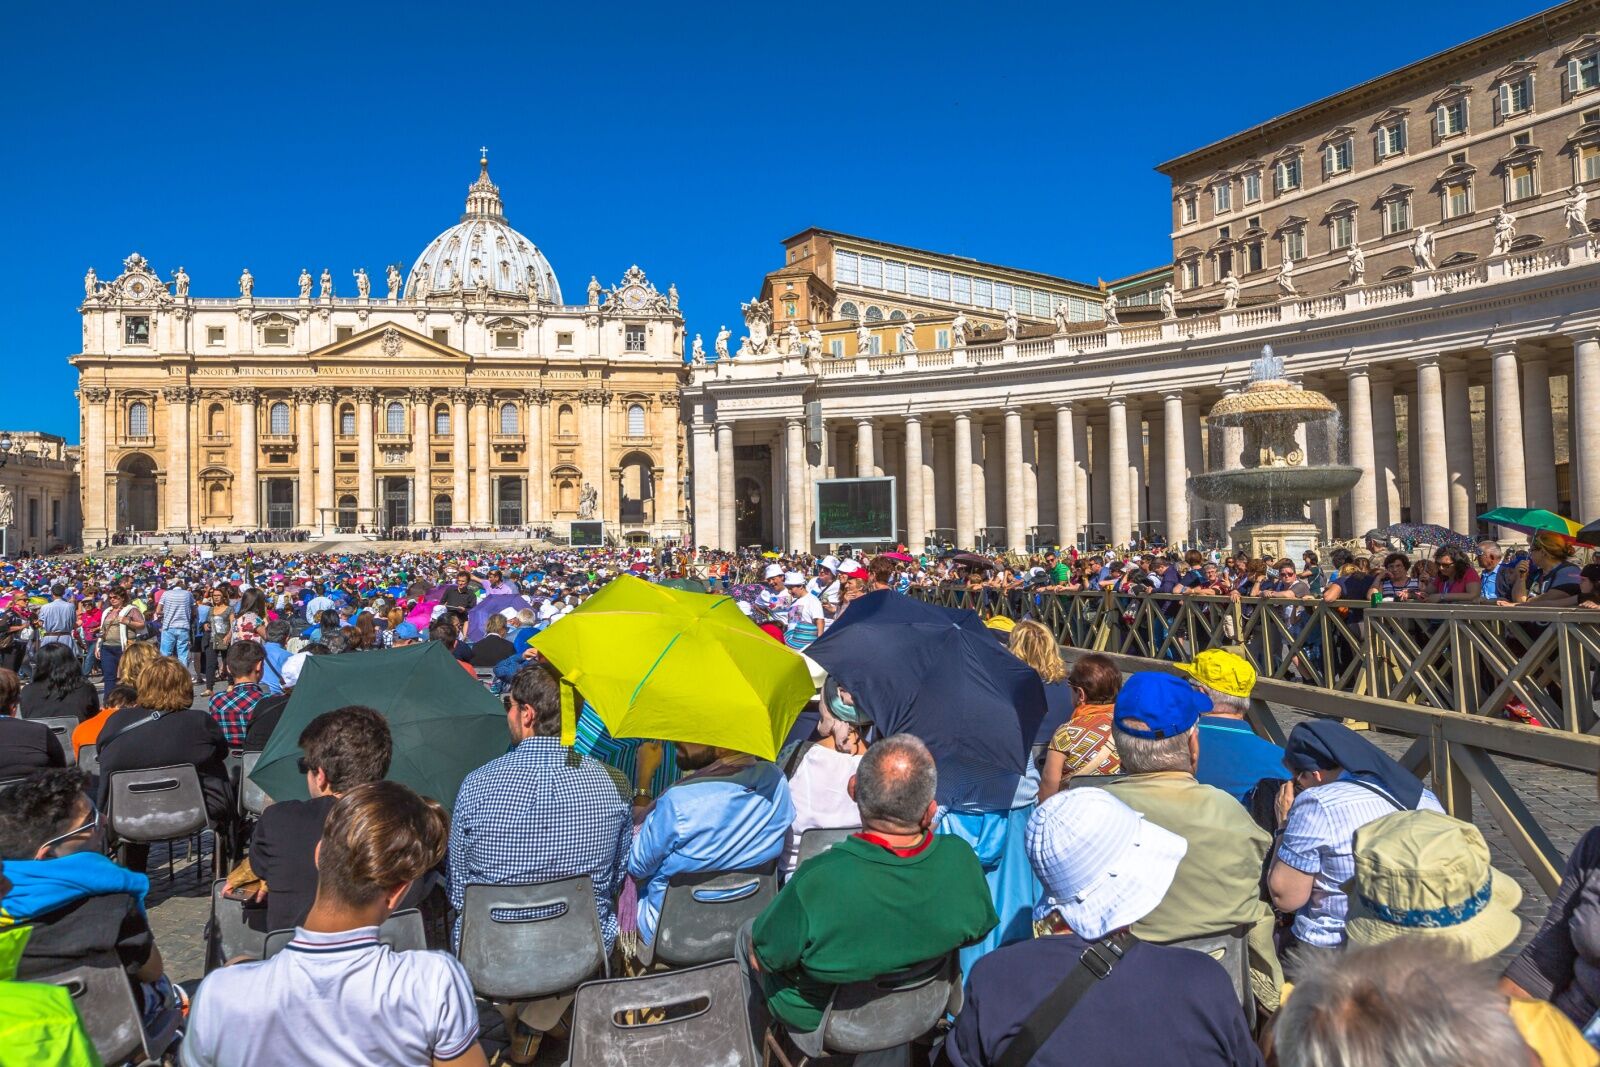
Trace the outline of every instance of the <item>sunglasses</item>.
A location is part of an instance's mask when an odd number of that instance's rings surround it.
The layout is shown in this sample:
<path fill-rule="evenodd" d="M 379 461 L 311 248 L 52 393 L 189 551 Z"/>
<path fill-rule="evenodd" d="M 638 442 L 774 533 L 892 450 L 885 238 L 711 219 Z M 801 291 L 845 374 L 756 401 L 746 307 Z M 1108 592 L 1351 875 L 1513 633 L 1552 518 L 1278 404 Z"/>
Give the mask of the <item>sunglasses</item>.
<path fill-rule="evenodd" d="M 41 844 L 41 849 L 50 849 L 75 837 L 88 833 L 92 833 L 100 827 L 101 817 L 99 810 L 91 801 L 89 818 L 86 822 L 71 830 L 51 838 Z"/>

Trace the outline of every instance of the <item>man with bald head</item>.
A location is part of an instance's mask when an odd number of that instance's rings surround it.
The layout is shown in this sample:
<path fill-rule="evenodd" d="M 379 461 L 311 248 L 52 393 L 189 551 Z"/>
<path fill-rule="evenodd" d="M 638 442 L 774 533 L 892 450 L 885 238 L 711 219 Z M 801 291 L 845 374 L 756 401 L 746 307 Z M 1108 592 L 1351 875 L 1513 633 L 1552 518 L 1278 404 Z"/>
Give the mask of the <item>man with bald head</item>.
<path fill-rule="evenodd" d="M 897 734 L 872 744 L 847 787 L 859 810 L 862 830 L 801 865 L 770 906 L 741 934 L 737 956 L 750 972 L 752 990 L 803 1049 L 817 1040 L 823 1011 L 837 984 L 867 980 L 937 958 L 982 939 L 998 922 L 980 864 L 970 845 L 956 836 L 934 834 L 936 770 L 927 746 L 911 734 Z"/>

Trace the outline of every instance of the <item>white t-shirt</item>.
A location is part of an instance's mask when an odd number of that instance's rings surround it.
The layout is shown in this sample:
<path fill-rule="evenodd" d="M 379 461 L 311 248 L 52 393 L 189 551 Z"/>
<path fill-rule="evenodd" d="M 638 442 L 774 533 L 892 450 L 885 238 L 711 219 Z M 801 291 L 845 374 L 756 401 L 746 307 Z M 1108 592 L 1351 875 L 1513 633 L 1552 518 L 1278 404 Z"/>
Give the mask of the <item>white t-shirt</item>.
<path fill-rule="evenodd" d="M 848 782 L 856 772 L 862 756 L 842 753 L 817 743 L 808 749 L 789 783 L 789 792 L 796 813 L 788 835 L 783 861 L 785 875 L 792 874 L 797 865 L 800 837 L 808 829 L 856 828 L 860 826 L 859 809 L 848 793 Z"/>
<path fill-rule="evenodd" d="M 299 928 L 293 941 L 269 960 L 222 968 L 205 977 L 195 995 L 179 1057 L 183 1067 L 301 1067 L 306 1064 L 360 1064 L 364 1067 L 429 1067 L 433 1059 L 448 1060 L 461 1056 L 479 1036 L 479 1022 L 470 981 L 462 965 L 447 953 L 421 950 L 396 952 L 378 942 L 376 926 L 336 933 L 315 933 Z"/>
<path fill-rule="evenodd" d="M 795 600 L 788 608 L 788 624 L 790 628 L 805 624 L 818 622 L 824 618 L 822 604 L 814 594 L 807 593 Z"/>

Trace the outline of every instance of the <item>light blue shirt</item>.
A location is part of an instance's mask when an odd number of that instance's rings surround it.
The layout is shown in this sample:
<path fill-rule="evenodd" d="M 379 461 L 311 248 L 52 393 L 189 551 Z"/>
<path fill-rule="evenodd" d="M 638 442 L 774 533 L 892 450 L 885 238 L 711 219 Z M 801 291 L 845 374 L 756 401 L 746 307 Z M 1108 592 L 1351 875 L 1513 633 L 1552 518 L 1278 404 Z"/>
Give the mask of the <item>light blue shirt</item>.
<path fill-rule="evenodd" d="M 283 645 L 263 641 L 262 646 L 268 666 L 263 671 L 261 685 L 270 694 L 276 695 L 282 693 L 281 674 L 283 666 L 291 654 Z"/>
<path fill-rule="evenodd" d="M 316 622 L 323 611 L 334 610 L 337 606 L 334 600 L 325 595 L 317 595 L 307 602 L 305 609 L 305 619 L 310 622 Z"/>
<path fill-rule="evenodd" d="M 628 864 L 628 874 L 646 883 L 640 893 L 637 918 L 640 938 L 651 943 L 669 879 L 679 874 L 704 871 L 728 872 L 758 868 L 778 858 L 795 815 L 786 780 L 777 765 L 763 760 L 732 767 L 714 767 L 682 780 L 662 794 L 635 834 Z"/>

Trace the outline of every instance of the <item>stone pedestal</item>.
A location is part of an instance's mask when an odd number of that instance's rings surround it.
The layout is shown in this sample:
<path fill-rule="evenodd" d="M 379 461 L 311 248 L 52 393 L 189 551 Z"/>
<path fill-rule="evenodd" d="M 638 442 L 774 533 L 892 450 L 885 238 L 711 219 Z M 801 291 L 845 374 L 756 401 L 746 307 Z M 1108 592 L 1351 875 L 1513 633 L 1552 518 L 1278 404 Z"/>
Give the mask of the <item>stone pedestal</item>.
<path fill-rule="evenodd" d="M 1234 552 L 1245 551 L 1252 558 L 1263 558 L 1274 561 L 1287 557 L 1299 563 L 1303 552 L 1316 548 L 1321 536 L 1317 526 L 1308 522 L 1254 523 L 1241 522 L 1230 530 Z"/>

